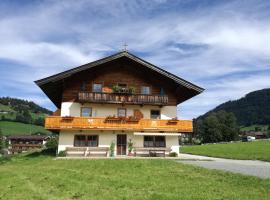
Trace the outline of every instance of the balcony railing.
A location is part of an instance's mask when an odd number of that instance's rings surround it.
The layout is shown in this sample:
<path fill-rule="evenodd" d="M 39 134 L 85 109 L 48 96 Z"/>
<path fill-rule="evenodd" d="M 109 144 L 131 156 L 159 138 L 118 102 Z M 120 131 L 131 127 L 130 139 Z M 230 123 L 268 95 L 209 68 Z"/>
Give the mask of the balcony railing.
<path fill-rule="evenodd" d="M 83 92 L 79 92 L 78 96 L 78 100 L 82 102 L 86 102 L 105 103 L 115 103 L 134 104 L 141 104 L 160 105 L 164 105 L 168 104 L 168 96 L 166 95 L 152 95 L 136 94 L 132 94 L 112 93 L 103 93 Z"/>
<path fill-rule="evenodd" d="M 46 117 L 45 122 L 45 128 L 51 130 L 119 130 L 142 131 L 149 131 L 180 132 L 184 132 L 188 133 L 193 131 L 192 120 L 159 120 L 145 119 L 141 119 L 137 121 L 113 120 L 108 120 L 105 118 L 101 118 L 79 117 L 62 117 L 52 116 L 50 117 Z"/>

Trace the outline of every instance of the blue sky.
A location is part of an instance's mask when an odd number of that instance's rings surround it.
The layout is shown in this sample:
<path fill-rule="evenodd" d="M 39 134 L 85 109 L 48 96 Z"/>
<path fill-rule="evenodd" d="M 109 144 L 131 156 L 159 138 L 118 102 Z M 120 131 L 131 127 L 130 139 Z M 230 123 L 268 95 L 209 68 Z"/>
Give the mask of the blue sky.
<path fill-rule="evenodd" d="M 28 99 L 52 110 L 56 108 L 33 82 L 33 81 L 95 60 L 120 51 L 124 42 L 128 44 L 129 51 L 142 58 L 206 89 L 204 93 L 182 104 L 178 108 L 180 118 L 192 118 L 202 114 L 223 102 L 239 98 L 251 91 L 270 87 L 270 1 L 259 1 L 232 1 L 178 0 L 180 1 L 170 0 L 105 1 L 101 0 L 81 1 L 55 1 L 51 0 L 19 1 L 1 0 L 0 8 L 0 96 L 8 96 Z"/>

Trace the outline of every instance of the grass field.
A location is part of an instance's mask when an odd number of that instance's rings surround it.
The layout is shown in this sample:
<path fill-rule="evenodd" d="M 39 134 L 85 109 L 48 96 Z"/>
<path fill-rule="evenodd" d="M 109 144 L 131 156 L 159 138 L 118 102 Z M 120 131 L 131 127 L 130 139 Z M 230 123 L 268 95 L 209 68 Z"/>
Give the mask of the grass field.
<path fill-rule="evenodd" d="M 205 199 L 235 199 L 239 200 L 244 199 L 260 200 L 269 199 L 270 193 L 270 181 L 252 177 L 212 170 L 212 171 L 205 169 L 177 163 L 171 160 L 54 160 L 50 157 L 39 156 L 41 157 L 19 157 L 5 163 L 0 164 L 0 199 L 10 200 L 11 199 L 51 199 L 103 199 L 151 199 L 155 200 L 166 199 Z"/>
<path fill-rule="evenodd" d="M 40 132 L 50 134 L 51 132 L 44 129 L 44 127 L 35 125 L 26 124 L 17 122 L 1 121 L 0 122 L 0 128 L 2 132 L 2 134 L 7 135 L 22 135 L 29 134 L 37 132 Z"/>
<path fill-rule="evenodd" d="M 265 141 L 243 142 L 242 142 L 223 144 L 212 144 L 208 145 L 192 146 L 185 146 L 181 148 L 181 152 L 199 155 L 203 155 L 215 157 L 229 158 L 236 159 L 253 160 L 257 160 L 270 161 L 270 140 Z"/>
<path fill-rule="evenodd" d="M 268 127 L 267 125 L 251 125 L 253 126 L 241 127 L 240 130 L 243 131 L 254 131 L 257 129 L 255 128 L 260 128 L 261 131 L 267 131 Z"/>

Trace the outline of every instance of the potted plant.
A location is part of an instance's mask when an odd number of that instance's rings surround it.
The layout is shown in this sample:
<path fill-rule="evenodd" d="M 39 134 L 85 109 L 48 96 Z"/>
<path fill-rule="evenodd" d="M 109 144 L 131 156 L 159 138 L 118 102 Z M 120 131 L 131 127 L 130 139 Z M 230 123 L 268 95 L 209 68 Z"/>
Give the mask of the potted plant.
<path fill-rule="evenodd" d="M 136 89 L 134 86 L 130 86 L 129 88 L 129 92 L 130 94 L 134 94 Z"/>
<path fill-rule="evenodd" d="M 133 147 L 133 143 L 131 139 L 129 139 L 128 144 L 128 156 L 132 156 L 133 154 L 132 153 Z"/>
<path fill-rule="evenodd" d="M 115 146 L 115 142 L 113 141 L 112 140 L 110 147 L 110 157 L 114 157 Z"/>
<path fill-rule="evenodd" d="M 113 93 L 120 93 L 121 87 L 117 85 L 113 85 L 112 88 Z"/>

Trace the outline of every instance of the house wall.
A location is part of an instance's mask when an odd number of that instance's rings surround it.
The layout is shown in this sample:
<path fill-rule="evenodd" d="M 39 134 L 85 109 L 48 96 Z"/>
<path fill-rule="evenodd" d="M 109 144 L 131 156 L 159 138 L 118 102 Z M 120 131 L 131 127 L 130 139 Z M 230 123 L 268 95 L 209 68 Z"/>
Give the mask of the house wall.
<path fill-rule="evenodd" d="M 83 132 L 77 131 L 61 131 L 59 134 L 59 139 L 58 152 L 63 151 L 68 147 L 73 147 L 74 143 L 74 136 L 77 135 L 83 135 L 81 134 L 90 135 L 99 135 L 99 147 L 110 147 L 110 144 L 114 141 L 116 145 L 116 138 L 117 134 L 127 134 L 127 142 L 131 139 L 134 145 L 134 147 L 143 147 L 143 144 L 144 136 L 136 135 L 136 136 L 131 132 L 111 131 L 81 131 Z M 179 147 L 178 136 L 166 136 L 166 147 L 171 148 L 173 152 L 179 153 Z M 116 148 L 115 150 L 115 156 L 116 154 Z"/>
<path fill-rule="evenodd" d="M 84 107 L 91 107 L 92 109 L 92 117 L 105 117 L 110 115 L 112 116 L 113 115 L 117 116 L 117 109 L 120 108 L 126 108 L 127 110 L 127 116 L 133 116 L 133 112 L 135 108 L 136 109 L 140 110 L 142 114 L 143 114 L 145 119 L 150 119 L 150 111 L 153 110 L 160 110 L 161 114 L 161 119 L 168 119 L 173 118 L 177 116 L 176 106 L 165 106 L 161 107 L 157 106 L 151 106 L 127 105 L 121 106 L 123 105 L 111 104 L 94 104 L 86 103 L 84 104 L 72 102 L 64 102 L 62 103 L 61 112 L 61 116 L 72 116 L 77 117 L 81 116 L 81 108 Z"/>

